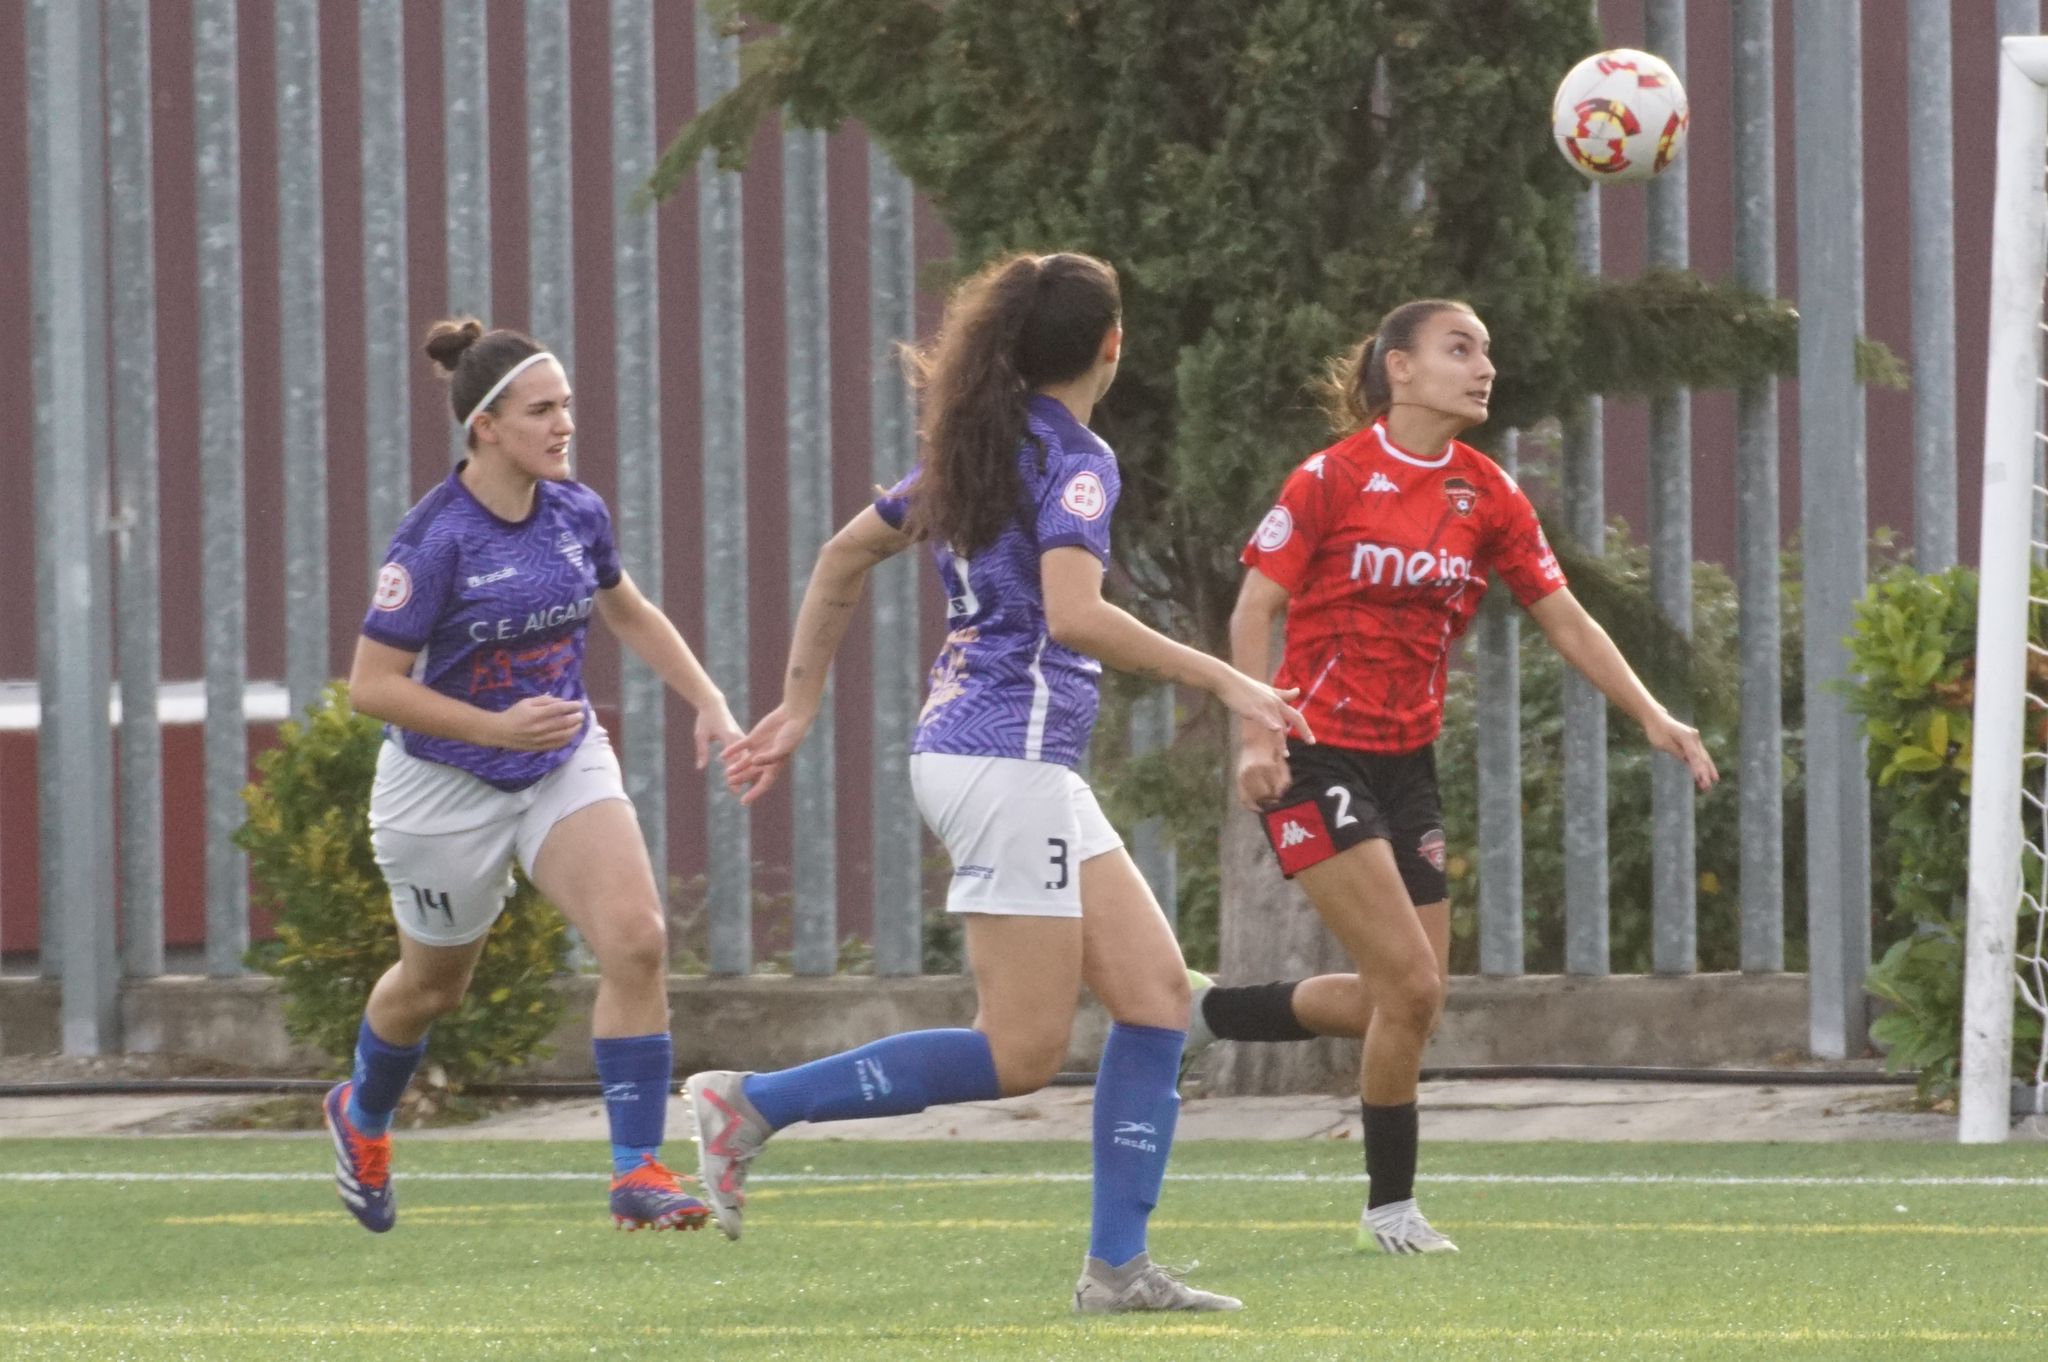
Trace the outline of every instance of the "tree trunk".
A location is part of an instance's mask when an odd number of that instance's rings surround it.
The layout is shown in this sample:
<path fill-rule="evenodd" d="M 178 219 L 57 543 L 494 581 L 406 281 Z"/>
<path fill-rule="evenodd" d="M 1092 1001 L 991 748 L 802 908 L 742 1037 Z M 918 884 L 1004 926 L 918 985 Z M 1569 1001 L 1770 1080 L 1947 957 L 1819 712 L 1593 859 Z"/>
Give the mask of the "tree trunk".
<path fill-rule="evenodd" d="M 1334 972 L 1352 972 L 1353 966 L 1299 889 L 1282 878 L 1258 819 L 1231 799 L 1221 834 L 1220 983 L 1249 984 Z M 1321 1039 L 1294 1043 L 1218 1043 L 1207 1065 L 1204 1090 L 1221 1094 L 1356 1093 L 1361 1043 L 1355 1040 Z"/>

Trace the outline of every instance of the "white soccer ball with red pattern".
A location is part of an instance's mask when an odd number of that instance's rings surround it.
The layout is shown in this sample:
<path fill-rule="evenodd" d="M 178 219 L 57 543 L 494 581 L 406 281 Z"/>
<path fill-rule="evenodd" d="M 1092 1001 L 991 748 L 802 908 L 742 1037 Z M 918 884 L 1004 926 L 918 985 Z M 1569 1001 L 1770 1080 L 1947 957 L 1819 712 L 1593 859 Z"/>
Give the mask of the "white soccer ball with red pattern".
<path fill-rule="evenodd" d="M 1596 181 L 1642 181 L 1668 169 L 1682 151 L 1689 122 L 1688 99 L 1674 70 L 1658 56 L 1632 49 L 1614 49 L 1590 56 L 1573 67 L 1559 85 L 1552 105 L 1553 133 L 1563 155 L 1579 172 Z"/>

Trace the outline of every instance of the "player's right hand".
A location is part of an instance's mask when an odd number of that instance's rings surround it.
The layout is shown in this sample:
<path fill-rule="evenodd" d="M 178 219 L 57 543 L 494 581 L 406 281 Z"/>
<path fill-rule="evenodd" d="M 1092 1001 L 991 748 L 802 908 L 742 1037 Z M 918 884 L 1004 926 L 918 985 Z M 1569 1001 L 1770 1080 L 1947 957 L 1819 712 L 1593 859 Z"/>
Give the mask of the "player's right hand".
<path fill-rule="evenodd" d="M 1315 738 L 1306 720 L 1291 704 L 1301 695 L 1298 688 L 1278 690 L 1232 669 L 1236 682 L 1218 697 L 1245 722 L 1248 735 L 1255 728 L 1283 735 L 1291 733 L 1312 744 Z"/>
<path fill-rule="evenodd" d="M 758 721 L 744 737 L 726 746 L 723 756 L 727 786 L 745 806 L 753 804 L 772 787 L 782 768 L 794 754 L 814 721 L 815 714 L 806 714 L 784 703 Z"/>
<path fill-rule="evenodd" d="M 494 716 L 495 740 L 491 745 L 515 751 L 544 751 L 558 749 L 575 739 L 584 726 L 585 703 L 581 700 L 564 699 L 552 696 L 534 696 L 520 701 Z"/>
<path fill-rule="evenodd" d="M 1240 746 L 1236 775 L 1236 789 L 1240 804 L 1254 812 L 1262 812 L 1283 796 L 1292 781 L 1291 772 L 1286 759 L 1284 742 L 1271 735 L 1254 733 L 1247 730 Z"/>

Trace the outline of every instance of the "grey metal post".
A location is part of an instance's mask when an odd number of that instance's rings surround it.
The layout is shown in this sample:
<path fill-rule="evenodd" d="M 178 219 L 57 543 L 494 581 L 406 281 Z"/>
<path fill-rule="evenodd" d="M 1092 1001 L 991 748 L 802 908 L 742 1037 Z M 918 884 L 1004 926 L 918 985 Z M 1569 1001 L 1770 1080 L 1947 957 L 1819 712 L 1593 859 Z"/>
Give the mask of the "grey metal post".
<path fill-rule="evenodd" d="M 788 345 L 787 389 L 790 616 L 793 625 L 819 548 L 832 533 L 830 290 L 827 227 L 826 140 L 823 131 L 791 127 L 783 133 L 785 299 Z M 794 912 L 792 966 L 798 975 L 831 975 L 837 968 L 838 928 L 834 692 L 828 675 L 820 711 L 807 740 L 795 757 L 792 775 Z"/>
<path fill-rule="evenodd" d="M 1659 753 L 1652 764 L 1653 967 L 1657 973 L 1687 973 L 1697 968 L 1695 792 L 1685 765 L 1676 759 Z M 1689 636 L 1692 626 L 1691 433 L 1690 392 L 1681 390 L 1653 399 L 1651 407 L 1650 455 L 1651 473 L 1650 510 L 1653 593 L 1666 616 Z M 1651 264 L 1680 270 L 1688 266 L 1688 165 L 1683 157 L 1654 181 L 1648 193 Z M 1650 0 L 1645 10 L 1648 48 L 1667 60 L 1683 79 L 1685 72 L 1685 0 Z M 1690 695 L 1660 697 L 1675 714 L 1690 714 Z"/>
<path fill-rule="evenodd" d="M 574 382 L 573 239 L 570 178 L 571 167 L 568 52 L 568 7 L 560 0 L 527 0 L 525 19 L 526 130 L 529 206 L 529 328 L 558 357 Z"/>
<path fill-rule="evenodd" d="M 1803 74 L 1795 89 L 1798 277 L 1799 281 L 1802 537 L 1805 548 L 1804 672 L 1807 766 L 1807 872 L 1811 1049 L 1823 1057 L 1842 1057 L 1862 1051 L 1867 1028 L 1863 989 L 1869 954 L 1868 792 L 1862 733 L 1833 684 L 1849 672 L 1843 644 L 1865 579 L 1866 503 L 1863 396 L 1855 375 L 1855 342 L 1859 333 L 1862 262 L 1861 133 L 1859 104 L 1860 12 L 1855 0 L 1800 0 L 1794 9 L 1795 63 Z"/>
<path fill-rule="evenodd" d="M 488 326 L 492 324 L 487 32 L 484 0 L 443 0 L 442 53 L 443 76 L 448 298 L 451 313 L 476 315 Z M 459 452 L 462 437 L 453 437 Z"/>
<path fill-rule="evenodd" d="M 1520 622 L 1514 601 L 1502 590 L 1483 603 L 1474 632 L 1480 722 L 1477 735 L 1478 791 L 1477 824 L 1480 863 L 1479 918 L 1479 970 L 1484 975 L 1518 975 L 1524 971 L 1523 858 L 1520 681 Z M 1505 431 L 1499 451 L 1501 465 L 1512 476 L 1517 468 L 1518 431 Z"/>
<path fill-rule="evenodd" d="M 746 456 L 742 210 L 739 175 L 718 170 L 708 152 L 699 164 L 699 200 L 706 605 L 705 663 L 737 713 L 748 713 L 748 621 L 746 501 Z M 708 892 L 710 969 L 717 974 L 746 974 L 752 967 L 752 860 L 747 812 L 725 793 L 718 771 L 707 775 L 709 854 Z M 701 5 L 696 18 L 696 86 L 699 109 L 709 106 L 738 82 L 737 37 L 717 35 Z"/>
<path fill-rule="evenodd" d="M 202 562 L 201 593 L 205 655 L 204 761 L 206 822 L 207 970 L 214 977 L 238 976 L 249 941 L 247 859 L 231 840 L 245 818 L 240 795 L 248 777 L 244 697 L 246 682 L 245 446 L 236 0 L 196 0 L 194 45 L 195 141 L 197 151 Z"/>
<path fill-rule="evenodd" d="M 1924 571 L 1942 571 L 1957 562 L 1957 512 L 1954 229 L 1953 182 L 1954 137 L 1951 59 L 1951 14 L 1948 0 L 1909 0 L 1907 82 L 1910 186 L 1914 460 L 1914 543 L 1916 564 Z"/>
<path fill-rule="evenodd" d="M 48 0 L 29 0 L 24 12 L 26 116 L 29 185 L 32 191 L 50 185 L 50 103 L 47 50 Z M 36 396 L 33 437 L 37 476 L 36 497 L 44 496 L 45 468 L 56 468 L 59 456 L 54 448 L 56 412 L 45 396 L 52 391 L 54 358 L 49 308 L 32 304 L 31 382 Z M 52 881 L 49 865 L 43 863 L 39 909 L 38 974 L 45 979 L 61 978 L 63 920 L 61 899 L 48 888 Z M 60 842 L 63 825 L 62 807 L 52 799 L 38 798 L 38 856 L 53 855 Z M 50 242 L 39 224 L 40 201 L 32 198 L 30 246 L 32 280 L 52 279 L 49 257 Z M 43 627 L 56 616 L 45 604 L 44 542 L 37 540 L 38 657 L 43 657 Z M 59 761 L 61 737 L 52 725 L 46 724 L 38 716 L 39 790 L 42 764 Z"/>
<path fill-rule="evenodd" d="M 1565 970 L 1570 974 L 1605 975 L 1610 971 L 1610 872 L 1608 854 L 1607 698 L 1569 666 L 1563 682 L 1562 776 L 1564 783 Z M 1604 554 L 1606 509 L 1604 485 L 1604 402 L 1595 395 L 1563 426 L 1562 489 L 1570 531 L 1589 553 Z M 1581 272 L 1596 278 L 1602 273 L 1601 194 L 1595 187 L 1581 194 L 1576 219 L 1576 259 Z M 1592 5 L 1597 23 L 1598 3 Z"/>
<path fill-rule="evenodd" d="M 285 591 L 286 675 L 290 706 L 295 715 L 305 712 L 330 678 L 328 560 L 323 212 L 320 143 L 318 0 L 278 0 L 276 15 L 280 295 L 284 441 Z"/>
<path fill-rule="evenodd" d="M 633 211 L 630 200 L 652 169 L 655 152 L 652 12 L 650 0 L 611 0 L 610 19 L 614 189 L 614 298 L 617 405 L 617 514 L 622 567 L 651 599 L 660 602 L 663 574 L 656 209 Z M 621 667 L 621 721 L 626 739 L 621 752 L 626 789 L 635 807 L 662 901 L 668 884 L 667 837 L 666 687 L 660 676 L 627 649 Z"/>
<path fill-rule="evenodd" d="M 36 0 L 27 15 L 30 65 L 38 71 L 32 133 L 38 143 L 31 185 L 34 305 L 47 354 L 37 395 L 36 602 L 40 713 L 39 799 L 58 815 L 43 818 L 40 863 L 43 922 L 60 932 L 62 1047 L 67 1055 L 97 1054 L 118 1044 L 118 979 L 112 875 L 113 859 L 106 532 L 107 469 L 105 231 L 101 25 L 98 5 L 52 5 Z"/>
<path fill-rule="evenodd" d="M 919 702 L 920 669 L 915 554 L 904 554 L 874 570 L 873 659 L 872 877 L 876 971 L 883 975 L 916 975 L 922 966 L 921 822 L 910 790 L 907 754 Z M 891 485 L 910 469 L 916 458 L 916 429 L 910 391 L 894 347 L 915 333 L 914 247 L 911 185 L 877 145 L 869 146 L 872 473 L 876 484 Z"/>
<path fill-rule="evenodd" d="M 411 475 L 406 217 L 406 142 L 404 122 L 404 62 L 401 0 L 364 0 L 360 13 L 361 148 L 365 350 L 363 372 L 368 558 L 372 580 L 384 560 L 397 526 L 411 503 Z"/>
<path fill-rule="evenodd" d="M 1784 865 L 1778 405 L 1777 382 L 1769 379 L 1743 387 L 1738 394 L 1737 443 L 1739 642 L 1741 657 L 1740 789 L 1741 968 L 1745 971 L 1778 971 L 1784 967 Z M 1733 11 L 1735 153 L 1734 174 L 1736 276 L 1745 287 L 1768 296 L 1776 295 L 1776 176 L 1772 131 L 1776 125 L 1773 65 L 1773 0 L 1735 0 Z"/>
<path fill-rule="evenodd" d="M 115 469 L 116 627 L 122 717 L 119 735 L 119 848 L 123 972 L 132 977 L 160 976 L 164 969 L 162 748 L 157 699 L 161 678 L 161 630 L 154 234 L 148 0 L 115 0 L 107 8 L 108 181 L 113 201 L 125 206 L 110 222 L 113 388 L 111 399 Z"/>
<path fill-rule="evenodd" d="M 1129 852 L 1170 923 L 1177 925 L 1177 848 L 1161 817 L 1153 816 L 1140 821 L 1132 830 Z M 1132 755 L 1140 757 L 1170 749 L 1177 727 L 1176 692 L 1170 684 L 1148 687 L 1131 705 L 1129 744 Z"/>

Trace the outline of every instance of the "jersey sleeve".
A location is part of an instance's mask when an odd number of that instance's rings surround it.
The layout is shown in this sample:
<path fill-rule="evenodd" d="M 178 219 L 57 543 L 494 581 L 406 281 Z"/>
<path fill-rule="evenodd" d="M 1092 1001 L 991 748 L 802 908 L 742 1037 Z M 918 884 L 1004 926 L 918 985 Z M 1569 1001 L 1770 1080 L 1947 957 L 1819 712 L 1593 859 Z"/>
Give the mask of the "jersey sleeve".
<path fill-rule="evenodd" d="M 911 492 L 919 476 L 920 468 L 915 466 L 893 486 L 876 498 L 872 504 L 879 516 L 893 529 L 901 532 L 908 517 Z"/>
<path fill-rule="evenodd" d="M 1327 493 L 1323 456 L 1316 456 L 1297 468 L 1285 482 L 1275 503 L 1261 522 L 1239 558 L 1244 567 L 1255 568 L 1293 595 L 1300 589 L 1322 537 Z"/>
<path fill-rule="evenodd" d="M 587 491 L 587 514 L 589 521 L 588 557 L 599 589 L 608 590 L 617 586 L 622 579 L 623 573 L 611 518 L 603 500 L 595 491 Z"/>
<path fill-rule="evenodd" d="M 1083 547 L 1107 564 L 1110 558 L 1110 528 L 1113 511 L 1121 491 L 1120 475 L 1114 458 L 1095 451 L 1066 451 L 1051 461 L 1037 501 L 1034 530 L 1040 554 L 1057 547 Z"/>
<path fill-rule="evenodd" d="M 1502 494 L 1492 540 L 1492 568 L 1506 582 L 1518 602 L 1525 608 L 1568 584 L 1531 503 L 1513 479 L 1503 474 L 1500 478 Z"/>
<path fill-rule="evenodd" d="M 414 653 L 427 646 L 436 622 L 447 603 L 456 574 L 456 545 L 451 538 L 429 535 L 409 536 L 403 526 L 378 573 L 372 603 L 359 631 L 371 640 Z"/>

